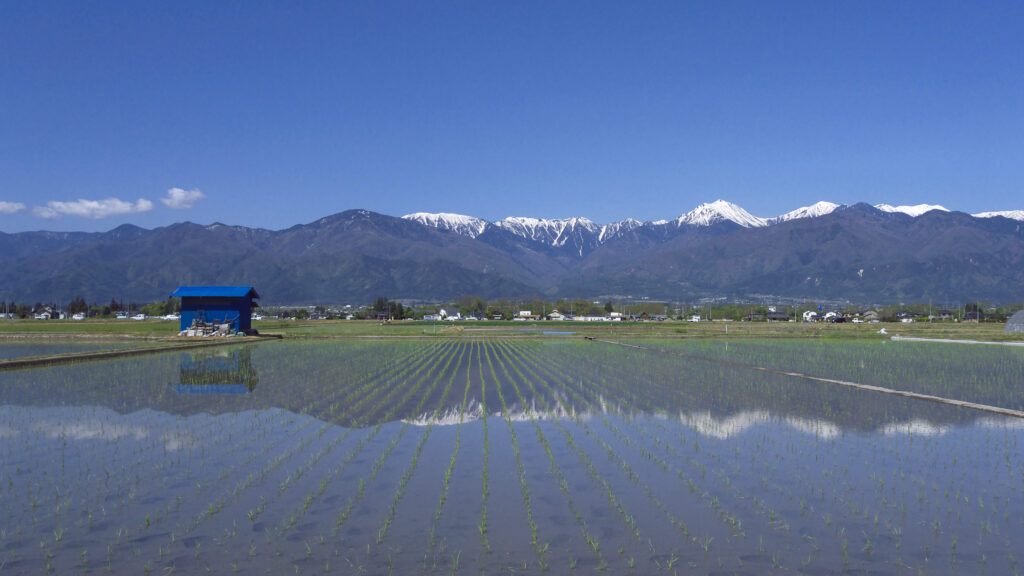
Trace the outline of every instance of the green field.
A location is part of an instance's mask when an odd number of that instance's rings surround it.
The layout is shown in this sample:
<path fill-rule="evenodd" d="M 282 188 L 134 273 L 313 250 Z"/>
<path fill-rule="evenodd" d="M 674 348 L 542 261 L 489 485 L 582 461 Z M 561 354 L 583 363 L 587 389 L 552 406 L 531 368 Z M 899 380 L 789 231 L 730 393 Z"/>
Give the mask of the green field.
<path fill-rule="evenodd" d="M 519 322 L 495 321 L 446 323 L 442 322 L 400 321 L 393 322 L 329 320 L 267 320 L 253 323 L 261 333 L 282 335 L 287 338 L 412 337 L 490 336 L 494 335 L 527 337 L 538 335 L 538 331 L 569 331 L 582 335 L 622 338 L 648 337 L 655 338 L 804 338 L 885 339 L 894 334 L 913 337 L 967 339 L 990 341 L 1024 341 L 1024 334 L 1005 334 L 1003 323 L 888 323 L 870 324 L 702 322 L 696 323 L 674 321 L 658 322 L 587 323 L 567 322 Z M 174 321 L 152 320 L 90 320 L 82 321 L 60 320 L 42 321 L 28 319 L 24 320 L 0 320 L 0 336 L 115 336 L 153 338 L 170 338 L 177 336 L 179 325 Z M 884 327 L 889 335 L 877 334 Z"/>

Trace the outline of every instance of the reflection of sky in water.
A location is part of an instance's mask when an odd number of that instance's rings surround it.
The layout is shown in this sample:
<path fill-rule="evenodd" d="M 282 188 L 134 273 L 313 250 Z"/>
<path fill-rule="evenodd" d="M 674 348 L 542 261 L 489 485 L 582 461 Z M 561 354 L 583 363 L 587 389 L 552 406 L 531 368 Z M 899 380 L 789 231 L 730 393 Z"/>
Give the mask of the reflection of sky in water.
<path fill-rule="evenodd" d="M 26 407 L 0 406 L 0 438 L 24 436 L 34 438 L 84 443 L 91 441 L 111 442 L 121 440 L 145 441 L 151 438 L 158 439 L 164 450 L 172 452 L 195 444 L 197 440 L 181 427 L 181 422 L 174 416 L 148 410 L 127 414 L 121 414 L 109 409 L 100 407 Z"/>
<path fill-rule="evenodd" d="M 736 570 L 755 559 L 760 545 L 793 563 L 811 558 L 821 568 L 843 565 L 841 541 L 863 533 L 873 540 L 874 556 L 864 555 L 861 535 L 849 565 L 864 569 L 886 566 L 895 553 L 909 566 L 946 574 L 931 560 L 914 557 L 959 537 L 960 571 L 976 566 L 982 553 L 990 570 L 1009 567 L 1007 553 L 1021 543 L 1022 496 L 1018 476 L 1024 469 L 1016 447 L 1022 427 L 1018 421 L 986 416 L 969 425 L 938 425 L 919 419 L 882 424 L 875 431 L 844 431 L 829 421 L 782 416 L 764 410 L 715 415 L 705 411 L 676 414 L 593 410 L 572 415 L 532 408 L 506 413 L 487 411 L 490 446 L 492 553 L 481 551 L 475 524 L 479 518 L 483 425 L 482 406 L 468 404 L 465 413 L 441 413 L 370 429 L 348 429 L 282 410 L 179 416 L 151 410 L 120 414 L 103 406 L 0 407 L 0 448 L 8 455 L 0 469 L 9 494 L 68 490 L 67 507 L 54 515 L 50 503 L 33 511 L 28 500 L 14 502 L 10 532 L 33 521 L 44 534 L 66 529 L 71 546 L 56 549 L 57 565 L 70 567 L 82 547 L 97 553 L 110 544 L 117 552 L 114 573 L 135 573 L 138 558 L 158 560 L 172 533 L 193 539 L 176 557 L 176 570 L 204 569 L 193 555 L 196 542 L 212 552 L 206 561 L 212 569 L 227 569 L 235 563 L 277 571 L 310 554 L 325 563 L 336 556 L 353 558 L 370 543 L 371 559 L 386 561 L 388 548 L 377 548 L 376 535 L 403 481 L 410 492 L 395 519 L 403 545 L 389 549 L 394 562 L 413 572 L 422 560 L 422 535 L 432 521 L 443 476 L 461 430 L 461 444 L 448 514 L 468 517 L 441 524 L 439 535 L 474 562 L 501 567 L 500 557 L 514 554 L 516 566 L 536 555 L 528 544 L 515 549 L 523 509 L 516 464 L 519 457 L 535 503 L 538 529 L 544 538 L 562 543 L 552 558 L 585 558 L 588 549 L 571 517 L 558 519 L 567 496 L 560 491 L 537 431 L 544 433 L 553 458 L 572 489 L 568 496 L 613 553 L 620 545 L 651 571 L 666 560 L 647 545 L 686 557 L 688 568 L 713 571 L 721 563 Z M 345 539 L 335 533 L 338 514 L 358 491 L 359 479 L 369 481 L 380 455 L 388 455 L 346 525 Z M 15 573 L 45 559 L 36 538 L 8 539 L 23 560 L 13 565 Z M 687 519 L 694 538 L 711 538 L 718 555 L 705 558 L 698 544 L 664 522 L 668 516 Z M 638 545 L 606 501 L 608 489 L 644 530 Z M 273 552 L 248 560 L 250 546 L 269 543 Z M 305 543 L 334 536 L 335 547 L 305 549 Z M 406 478 L 417 449 L 430 430 L 419 465 Z M 743 537 L 730 527 L 728 518 L 742 518 Z M 972 540 L 980 528 L 1003 536 Z M 509 425 L 516 431 L 519 455 L 513 454 Z M 240 544 L 230 544 L 235 526 L 242 526 Z M 92 530 L 75 522 L 93 514 Z M 928 531 L 935 517 L 942 527 L 937 536 Z M 268 502 L 254 523 L 247 516 Z M 286 528 L 297 513 L 303 515 L 293 528 Z M 304 511 L 309 497 L 320 503 Z M 620 565 L 608 573 L 630 573 Z"/>

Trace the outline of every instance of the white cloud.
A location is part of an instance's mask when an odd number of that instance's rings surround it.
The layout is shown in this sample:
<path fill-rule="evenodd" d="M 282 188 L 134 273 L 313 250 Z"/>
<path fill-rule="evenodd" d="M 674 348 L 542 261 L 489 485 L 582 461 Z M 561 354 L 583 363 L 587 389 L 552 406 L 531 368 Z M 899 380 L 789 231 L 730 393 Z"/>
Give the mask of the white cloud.
<path fill-rule="evenodd" d="M 5 214 L 12 214 L 24 210 L 26 206 L 22 203 L 18 202 L 12 202 L 0 201 L 0 213 Z"/>
<path fill-rule="evenodd" d="M 133 203 L 114 198 L 109 198 L 101 200 L 90 200 L 80 199 L 73 202 L 51 201 L 44 206 L 35 206 L 32 211 L 33 215 L 40 218 L 51 219 L 66 215 L 97 219 L 111 216 L 150 211 L 154 206 L 152 202 L 141 198 Z"/>
<path fill-rule="evenodd" d="M 205 195 L 199 189 L 187 190 L 179 188 L 172 188 L 167 191 L 167 197 L 159 199 L 161 202 L 172 209 L 186 209 L 190 208 L 197 202 L 205 198 Z"/>

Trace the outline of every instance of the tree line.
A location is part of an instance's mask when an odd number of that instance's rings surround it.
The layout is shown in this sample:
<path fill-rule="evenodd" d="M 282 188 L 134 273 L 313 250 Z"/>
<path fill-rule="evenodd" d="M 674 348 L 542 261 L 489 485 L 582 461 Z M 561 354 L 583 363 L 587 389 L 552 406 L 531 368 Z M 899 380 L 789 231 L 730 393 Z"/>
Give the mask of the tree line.
<path fill-rule="evenodd" d="M 142 304 L 132 301 L 127 302 L 113 298 L 107 303 L 88 303 L 83 297 L 77 297 L 66 303 L 36 301 L 34 304 L 11 301 L 0 301 L 0 313 L 10 318 L 30 318 L 48 311 L 54 318 L 59 313 L 63 313 L 68 316 L 79 314 L 97 318 L 113 317 L 121 313 L 139 313 L 149 316 L 161 316 L 180 312 L 181 308 L 180 298 L 171 298 Z"/>

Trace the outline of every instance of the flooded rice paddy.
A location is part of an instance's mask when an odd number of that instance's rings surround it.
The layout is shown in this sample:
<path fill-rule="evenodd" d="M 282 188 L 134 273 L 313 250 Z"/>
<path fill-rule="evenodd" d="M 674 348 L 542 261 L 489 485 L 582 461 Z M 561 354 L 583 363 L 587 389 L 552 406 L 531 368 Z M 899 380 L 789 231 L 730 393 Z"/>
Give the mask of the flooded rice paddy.
<path fill-rule="evenodd" d="M 56 341 L 50 340 L 37 341 L 33 340 L 0 340 L 0 360 L 4 360 L 73 353 L 94 352 L 127 348 L 131 346 L 123 342 L 94 342 L 88 343 L 80 342 Z"/>
<path fill-rule="evenodd" d="M 0 574 L 330 573 L 373 574 L 653 574 L 1018 574 L 1024 541 L 1024 420 L 837 386 L 701 360 L 576 340 L 458 339 L 363 343 L 281 342 L 0 372 Z M 762 342 L 656 343 L 650 345 L 708 358 L 722 359 L 1017 408 L 1024 404 L 1024 350 L 904 343 Z"/>

